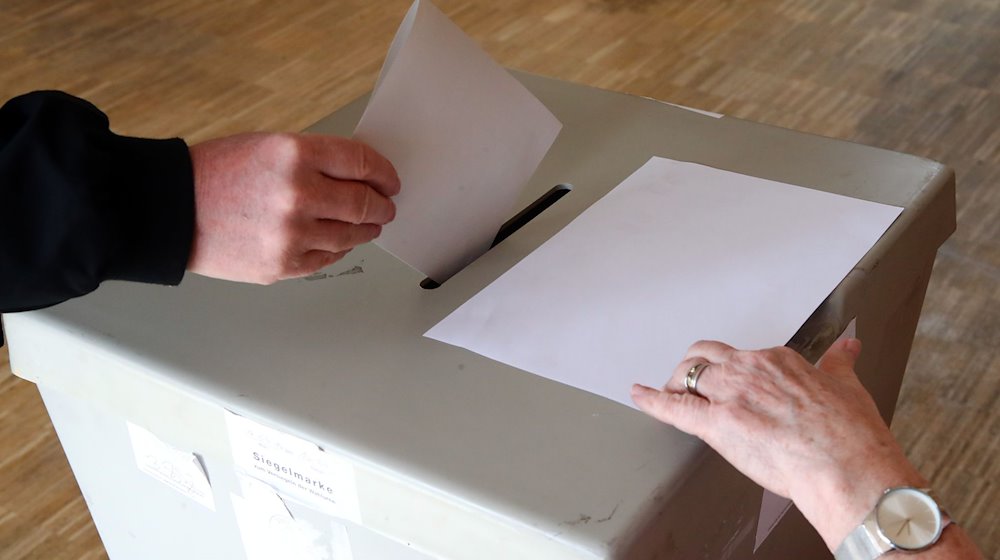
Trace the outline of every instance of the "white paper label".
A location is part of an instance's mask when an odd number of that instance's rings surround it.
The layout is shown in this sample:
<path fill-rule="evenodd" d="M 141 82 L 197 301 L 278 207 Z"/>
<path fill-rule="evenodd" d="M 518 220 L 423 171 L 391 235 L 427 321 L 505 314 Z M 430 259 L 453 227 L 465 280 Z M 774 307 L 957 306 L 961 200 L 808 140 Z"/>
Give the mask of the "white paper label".
<path fill-rule="evenodd" d="M 232 503 L 246 554 L 248 560 L 272 560 L 276 558 L 287 558 L 299 560 L 353 560 L 353 554 L 345 525 L 334 522 L 331 527 L 332 534 L 328 537 L 307 521 L 294 519 L 280 498 L 269 486 L 245 476 L 239 476 L 242 496 L 231 494 Z"/>
<path fill-rule="evenodd" d="M 193 453 L 180 450 L 162 441 L 149 431 L 130 422 L 126 422 L 137 466 L 140 470 L 213 511 L 215 510 L 214 497 L 205 470 L 198 457 Z"/>
<path fill-rule="evenodd" d="M 357 496 L 354 469 L 350 462 L 333 454 L 325 452 L 314 444 L 226 411 L 226 420 L 234 463 L 239 471 L 270 486 L 283 498 L 290 498 L 307 506 L 331 515 L 360 523 L 361 519 Z"/>

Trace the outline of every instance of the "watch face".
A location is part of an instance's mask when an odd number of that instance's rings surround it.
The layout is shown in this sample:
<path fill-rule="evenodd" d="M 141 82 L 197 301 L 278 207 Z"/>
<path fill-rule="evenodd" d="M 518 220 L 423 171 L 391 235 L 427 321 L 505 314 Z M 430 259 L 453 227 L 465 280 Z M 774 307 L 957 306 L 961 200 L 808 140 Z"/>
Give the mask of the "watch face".
<path fill-rule="evenodd" d="M 876 507 L 875 515 L 877 527 L 881 535 L 897 548 L 905 550 L 919 550 L 936 542 L 942 530 L 942 520 L 940 510 L 934 500 L 924 492 L 914 488 L 895 488 L 884 494 Z"/>

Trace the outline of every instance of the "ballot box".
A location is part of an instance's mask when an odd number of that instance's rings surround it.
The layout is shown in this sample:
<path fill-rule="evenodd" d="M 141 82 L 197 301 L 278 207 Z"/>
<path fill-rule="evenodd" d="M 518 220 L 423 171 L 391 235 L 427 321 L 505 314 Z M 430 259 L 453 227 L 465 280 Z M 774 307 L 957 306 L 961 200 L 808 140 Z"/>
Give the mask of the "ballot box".
<path fill-rule="evenodd" d="M 261 287 L 188 276 L 178 289 L 110 281 L 93 294 L 48 310 L 4 316 L 14 373 L 37 384 L 109 555 L 113 560 L 283 558 L 424 559 L 776 559 L 829 557 L 817 535 L 792 507 L 755 552 L 763 491 L 699 441 L 622 405 L 422 336 L 427 330 L 543 243 L 654 155 L 902 207 L 900 217 L 788 343 L 814 361 L 853 319 L 866 348 L 857 370 L 888 421 L 892 415 L 936 250 L 955 228 L 954 176 L 946 166 L 916 157 L 696 111 L 646 99 L 516 72 L 516 77 L 562 121 L 564 129 L 523 193 L 519 208 L 533 208 L 505 226 L 506 239 L 438 287 L 375 245 L 367 244 L 313 277 Z M 311 131 L 349 135 L 365 106 L 361 98 L 314 125 Z M 251 484 L 243 474 L 257 469 L 278 472 L 297 483 L 301 496 L 272 484 Z M 251 451 L 259 443 L 276 454 Z"/>

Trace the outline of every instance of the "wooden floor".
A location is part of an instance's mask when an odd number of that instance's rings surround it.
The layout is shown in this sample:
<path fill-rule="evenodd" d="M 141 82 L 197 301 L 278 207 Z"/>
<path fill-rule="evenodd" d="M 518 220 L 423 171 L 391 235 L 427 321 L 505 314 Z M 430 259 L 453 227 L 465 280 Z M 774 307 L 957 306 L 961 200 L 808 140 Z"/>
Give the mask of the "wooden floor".
<path fill-rule="evenodd" d="M 957 170 L 959 229 L 939 253 L 893 428 L 914 461 L 930 477 L 952 512 L 992 559 L 1000 554 L 1000 0 L 438 0 L 438 5 L 504 65 L 567 80 L 647 96 L 739 117 L 916 154 L 948 163 Z M 207 2 L 195 0 L 3 0 L 0 4 L 0 99 L 38 88 L 60 88 L 88 98 L 107 111 L 117 132 L 142 136 L 182 136 L 192 141 L 249 129 L 300 130 L 370 88 L 408 0 L 251 0 Z M 0 350 L 0 558 L 57 560 L 106 557 L 34 386 L 11 376 Z"/>

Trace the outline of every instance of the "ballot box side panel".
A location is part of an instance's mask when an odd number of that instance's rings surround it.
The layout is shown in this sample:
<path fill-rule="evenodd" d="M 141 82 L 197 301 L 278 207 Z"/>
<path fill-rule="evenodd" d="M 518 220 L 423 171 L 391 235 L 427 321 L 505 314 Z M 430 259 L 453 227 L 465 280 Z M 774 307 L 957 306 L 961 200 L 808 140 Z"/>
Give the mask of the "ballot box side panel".
<path fill-rule="evenodd" d="M 867 310 L 859 315 L 858 336 L 862 341 L 864 349 L 855 369 L 866 388 L 872 395 L 886 423 L 891 422 L 908 360 L 912 343 L 930 276 L 934 257 L 932 253 L 922 259 L 901 263 L 899 267 L 886 267 L 885 271 L 874 270 L 871 284 L 862 303 Z M 912 274 L 905 274 L 899 269 L 912 268 Z"/>
<path fill-rule="evenodd" d="M 143 427 L 170 444 L 197 454 L 207 467 L 218 507 L 210 525 L 225 526 L 236 523 L 228 496 L 240 492 L 230 448 L 223 407 L 179 388 L 112 354 L 79 342 L 56 328 L 23 316 L 15 318 L 15 369 L 29 368 L 47 381 L 41 385 L 53 421 L 84 494 L 98 505 L 90 508 L 108 549 L 122 548 L 127 559 L 143 546 L 128 544 L 157 516 L 171 526 L 185 527 L 187 507 L 202 507 L 137 471 L 125 427 L 127 422 Z M 354 553 L 357 560 L 386 558 L 384 550 L 397 550 L 391 558 L 403 560 L 448 559 L 502 560 L 513 557 L 552 560 L 581 560 L 601 557 L 555 535 L 547 534 L 519 519 L 509 519 L 466 497 L 451 497 L 429 486 L 426 481 L 398 477 L 364 460 L 353 465 L 363 520 L 361 525 L 338 519 L 349 528 L 358 548 L 383 553 Z M 296 515 L 312 520 L 317 527 L 326 528 L 332 518 L 303 506 L 295 508 Z M 211 532 L 204 538 L 227 541 L 214 546 L 229 551 L 228 559 L 242 546 L 239 540 L 223 539 L 223 532 Z M 33 361 L 43 355 L 38 346 L 59 347 L 58 360 Z M 143 505 L 148 497 L 175 505 L 150 508 Z"/>
<path fill-rule="evenodd" d="M 872 394 L 886 422 L 891 422 L 907 364 L 938 248 L 956 227 L 954 174 L 949 170 L 934 180 L 944 182 L 940 189 L 926 189 L 915 202 L 914 206 L 922 206 L 923 212 L 905 226 L 892 231 L 891 250 L 884 251 L 878 259 L 868 258 L 861 264 L 866 265 L 868 278 L 859 311 L 859 335 L 865 347 L 857 367 L 858 373 L 866 387 Z M 907 208 L 908 212 L 916 214 L 916 210 Z"/>
<path fill-rule="evenodd" d="M 95 407 L 90 403 L 49 388 L 43 384 L 38 388 L 109 556 L 113 560 L 153 560 L 242 558 L 242 549 L 237 528 L 228 516 L 220 515 L 228 505 L 217 491 L 215 513 L 137 470 L 124 419 Z M 223 484 L 216 469 L 208 461 L 214 487 L 221 488 Z"/>
<path fill-rule="evenodd" d="M 214 512 L 171 489 L 138 470 L 126 427 L 127 419 L 92 403 L 40 385 L 40 392 L 111 560 L 198 560 L 239 559 L 245 557 L 245 543 L 241 537 L 229 496 L 240 492 L 231 463 L 225 458 L 212 457 L 199 453 L 212 484 L 215 501 Z M 286 506 L 294 516 L 295 522 L 315 532 L 317 544 L 330 539 L 333 524 L 344 526 L 353 560 L 431 560 L 435 557 L 344 520 L 332 518 L 289 501 Z M 173 432 L 171 442 L 190 441 L 193 430 L 179 440 L 177 430 L 167 422 L 157 422 L 156 433 Z"/>
<path fill-rule="evenodd" d="M 660 489 L 654 494 L 648 511 L 615 541 L 608 557 L 617 560 L 739 560 L 751 559 L 762 489 L 737 471 L 715 452 L 706 447 L 701 455 L 690 463 L 690 472 L 682 483 Z"/>

